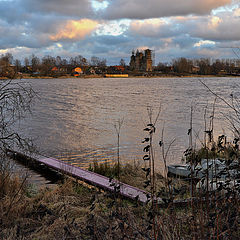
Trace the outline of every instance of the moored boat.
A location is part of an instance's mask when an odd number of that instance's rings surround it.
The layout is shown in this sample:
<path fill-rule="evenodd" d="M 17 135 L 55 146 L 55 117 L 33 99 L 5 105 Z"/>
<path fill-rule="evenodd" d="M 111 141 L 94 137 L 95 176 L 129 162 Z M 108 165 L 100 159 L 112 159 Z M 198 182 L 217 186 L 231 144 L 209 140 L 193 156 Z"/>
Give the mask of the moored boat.
<path fill-rule="evenodd" d="M 239 178 L 240 171 L 233 167 L 238 163 L 234 162 L 227 166 L 224 160 L 216 159 L 202 159 L 201 163 L 196 166 L 192 166 L 192 172 L 190 164 L 180 165 L 169 165 L 168 168 L 168 175 L 170 176 L 174 176 L 184 178 L 190 178 L 192 177 L 199 180 L 206 177 L 208 175 L 209 179 L 217 178 L 222 179 L 226 179 L 227 177 L 234 178 Z"/>

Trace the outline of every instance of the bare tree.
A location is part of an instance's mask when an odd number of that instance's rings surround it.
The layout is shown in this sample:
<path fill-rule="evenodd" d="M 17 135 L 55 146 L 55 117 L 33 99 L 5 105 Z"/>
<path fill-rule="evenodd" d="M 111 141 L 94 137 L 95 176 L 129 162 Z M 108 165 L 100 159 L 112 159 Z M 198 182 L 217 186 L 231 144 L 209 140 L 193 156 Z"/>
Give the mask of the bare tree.
<path fill-rule="evenodd" d="M 56 59 L 56 66 L 61 67 L 62 65 L 62 58 L 59 56 L 57 56 Z"/>
<path fill-rule="evenodd" d="M 51 71 L 54 66 L 56 66 L 56 59 L 53 57 L 49 56 L 45 56 L 44 58 L 43 56 L 41 67 L 41 72 L 42 74 L 48 76 L 49 74 L 50 76 L 52 72 Z"/>
<path fill-rule="evenodd" d="M 21 61 L 18 59 L 17 58 L 14 62 L 15 67 L 16 71 L 16 72 L 20 71 L 21 67 Z"/>
<path fill-rule="evenodd" d="M 199 66 L 199 73 L 203 75 L 211 74 L 211 68 L 210 59 L 206 58 L 202 58 L 196 61 L 196 65 Z"/>
<path fill-rule="evenodd" d="M 30 142 L 26 139 L 20 136 L 20 134 L 16 131 L 15 126 L 16 122 L 20 120 L 24 116 L 26 112 L 30 111 L 30 108 L 33 97 L 35 95 L 31 87 L 15 79 L 16 80 L 0 80 L 0 205 L 5 207 L 1 209 L 0 214 L 0 218 L 6 221 L 11 213 L 11 212 L 14 207 L 22 197 L 22 193 L 23 193 L 26 185 L 26 181 L 28 174 L 26 173 L 21 176 L 21 182 L 19 178 L 14 178 L 12 168 L 14 165 L 9 159 L 7 153 L 9 148 L 14 148 L 31 151 L 32 149 Z M 8 201 L 4 201 L 4 199 L 8 199 Z"/>
<path fill-rule="evenodd" d="M 191 71 L 191 67 L 193 64 L 191 60 L 184 58 L 181 58 L 173 60 L 173 64 L 175 72 L 182 73 L 190 73 Z"/>
<path fill-rule="evenodd" d="M 91 59 L 91 65 L 93 66 L 102 67 L 106 67 L 107 60 L 103 58 L 103 59 L 98 58 L 100 57 L 92 56 Z"/>
<path fill-rule="evenodd" d="M 25 56 L 24 63 L 25 68 L 28 68 L 30 64 L 29 61 L 30 60 L 26 57 Z"/>
<path fill-rule="evenodd" d="M 0 60 L 0 76 L 1 76 L 5 77 L 10 78 L 14 77 L 15 72 L 13 67 L 12 65 L 13 61 L 13 57 L 12 54 L 8 53 L 7 53 L 3 55 L 1 55 Z"/>
<path fill-rule="evenodd" d="M 125 60 L 123 59 L 121 59 L 119 63 L 120 66 L 126 66 Z"/>
<path fill-rule="evenodd" d="M 31 65 L 32 69 L 32 72 L 36 72 L 38 69 L 40 65 L 40 60 L 37 56 L 36 57 L 33 53 L 30 58 Z"/>
<path fill-rule="evenodd" d="M 91 59 L 91 65 L 94 66 L 98 66 L 100 61 L 100 59 L 98 57 L 94 56 L 92 56 Z"/>
<path fill-rule="evenodd" d="M 0 154 L 4 155 L 7 149 L 14 147 L 25 148 L 29 148 L 30 146 L 29 142 L 23 138 L 15 131 L 14 127 L 15 123 L 25 116 L 26 113 L 30 111 L 30 107 L 34 96 L 34 92 L 30 86 L 24 85 L 17 80 L 2 80 L 0 83 Z"/>

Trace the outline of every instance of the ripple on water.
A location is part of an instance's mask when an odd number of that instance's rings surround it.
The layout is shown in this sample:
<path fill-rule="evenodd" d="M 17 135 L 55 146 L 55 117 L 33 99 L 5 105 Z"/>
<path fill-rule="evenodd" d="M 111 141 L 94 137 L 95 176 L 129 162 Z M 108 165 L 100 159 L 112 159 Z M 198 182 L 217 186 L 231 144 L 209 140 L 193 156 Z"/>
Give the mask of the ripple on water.
<path fill-rule="evenodd" d="M 35 143 L 41 152 L 48 156 L 57 157 L 64 161 L 70 162 L 81 167 L 87 168 L 91 162 L 96 161 L 102 162 L 107 161 L 112 162 L 116 161 L 116 154 L 117 138 L 114 126 L 119 119 L 124 119 L 120 134 L 121 158 L 123 162 L 141 161 L 143 156 L 141 140 L 146 136 L 143 130 L 144 126 L 148 121 L 147 106 L 153 106 L 153 119 L 156 115 L 161 104 L 161 114 L 157 123 L 156 142 L 161 138 L 162 129 L 164 126 L 164 139 L 168 144 L 172 139 L 176 139 L 171 149 L 168 161 L 170 163 L 180 163 L 184 151 L 188 146 L 188 137 L 187 132 L 189 128 L 191 106 L 193 106 L 193 120 L 194 132 L 199 133 L 200 139 L 203 133 L 204 119 L 204 110 L 208 105 L 208 123 L 212 110 L 212 104 L 215 97 L 201 84 L 197 78 L 146 78 L 110 79 L 106 78 L 94 79 L 77 79 L 42 79 L 22 80 L 31 83 L 33 88 L 40 96 L 33 107 L 32 115 L 27 117 L 22 123 L 21 132 L 27 136 L 35 139 Z M 212 89 L 223 97 L 229 99 L 230 93 L 239 94 L 238 82 L 240 78 L 204 78 L 204 82 Z M 216 136 L 225 132 L 231 134 L 223 117 L 224 114 L 229 114 L 229 109 L 221 101 L 217 101 L 214 126 Z M 161 156 L 156 153 L 157 165 L 160 169 L 163 165 Z M 160 151 L 156 143 L 156 152 Z"/>

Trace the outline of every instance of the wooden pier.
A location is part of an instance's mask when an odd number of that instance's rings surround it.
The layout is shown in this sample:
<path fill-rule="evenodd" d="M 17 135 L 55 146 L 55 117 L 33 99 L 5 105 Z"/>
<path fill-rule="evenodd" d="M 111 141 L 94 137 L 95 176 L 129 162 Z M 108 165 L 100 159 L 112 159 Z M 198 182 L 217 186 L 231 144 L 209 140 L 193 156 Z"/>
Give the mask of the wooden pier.
<path fill-rule="evenodd" d="M 17 158 L 25 158 L 29 160 L 38 164 L 46 166 L 46 167 L 70 176 L 83 181 L 87 183 L 111 192 L 116 192 L 126 198 L 139 201 L 142 203 L 147 203 L 150 197 L 149 193 L 145 191 L 129 185 L 106 177 L 96 173 L 86 170 L 80 168 L 66 163 L 57 159 L 43 156 L 36 154 L 23 154 L 15 151 L 9 150 L 11 156 Z M 158 199 L 158 202 L 161 201 L 161 199 Z"/>

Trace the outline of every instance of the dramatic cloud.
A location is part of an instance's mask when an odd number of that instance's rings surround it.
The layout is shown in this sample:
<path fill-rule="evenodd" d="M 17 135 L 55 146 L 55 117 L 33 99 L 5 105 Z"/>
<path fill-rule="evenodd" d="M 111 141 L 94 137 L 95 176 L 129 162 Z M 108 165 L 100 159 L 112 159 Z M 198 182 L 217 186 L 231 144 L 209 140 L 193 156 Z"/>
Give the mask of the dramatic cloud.
<path fill-rule="evenodd" d="M 50 36 L 50 39 L 54 41 L 65 40 L 69 39 L 70 40 L 77 40 L 82 39 L 87 35 L 88 35 L 94 30 L 95 30 L 98 24 L 97 22 L 92 20 L 87 19 L 83 19 L 78 21 L 74 20 L 70 20 L 63 26 L 60 25 L 58 28 L 59 29 L 57 33 L 53 35 Z"/>
<path fill-rule="evenodd" d="M 222 47 L 240 46 L 240 0 L 150 0 L 146 1 L 140 0 L 17 0 L 0 0 L 0 53 L 10 52 L 21 59 L 33 53 L 39 56 L 49 55 L 67 57 L 75 56 L 80 54 L 89 59 L 94 55 L 107 60 L 108 64 L 118 64 L 121 57 L 128 63 L 132 49 L 150 48 L 156 51 L 156 61 L 170 62 L 172 58 L 183 57 L 195 58 L 200 57 L 235 57 L 231 49 Z"/>
<path fill-rule="evenodd" d="M 119 19 L 123 18 L 138 19 L 154 18 L 174 16 L 183 15 L 195 14 L 200 15 L 208 14 L 214 9 L 231 3 L 231 0 L 168 0 L 167 2 L 164 0 L 148 0 L 147 2 L 144 0 L 112 0 L 107 8 L 106 8 L 104 16 L 109 19 Z"/>
<path fill-rule="evenodd" d="M 161 38 L 167 38 L 175 36 L 179 36 L 185 34 L 192 38 L 199 38 L 204 40 L 221 41 L 240 41 L 240 7 L 230 12 L 222 12 L 216 15 L 175 17 L 164 19 L 159 19 L 137 20 L 131 22 L 129 30 L 130 30 L 132 34 L 152 38 L 160 37 Z"/>
<path fill-rule="evenodd" d="M 191 35 L 192 36 L 204 39 L 204 40 L 223 41 L 240 41 L 240 23 L 239 8 L 232 12 L 221 14 L 215 15 L 217 16 L 201 17 L 197 18 L 197 17 L 190 19 L 189 17 L 185 23 L 184 27 Z"/>

